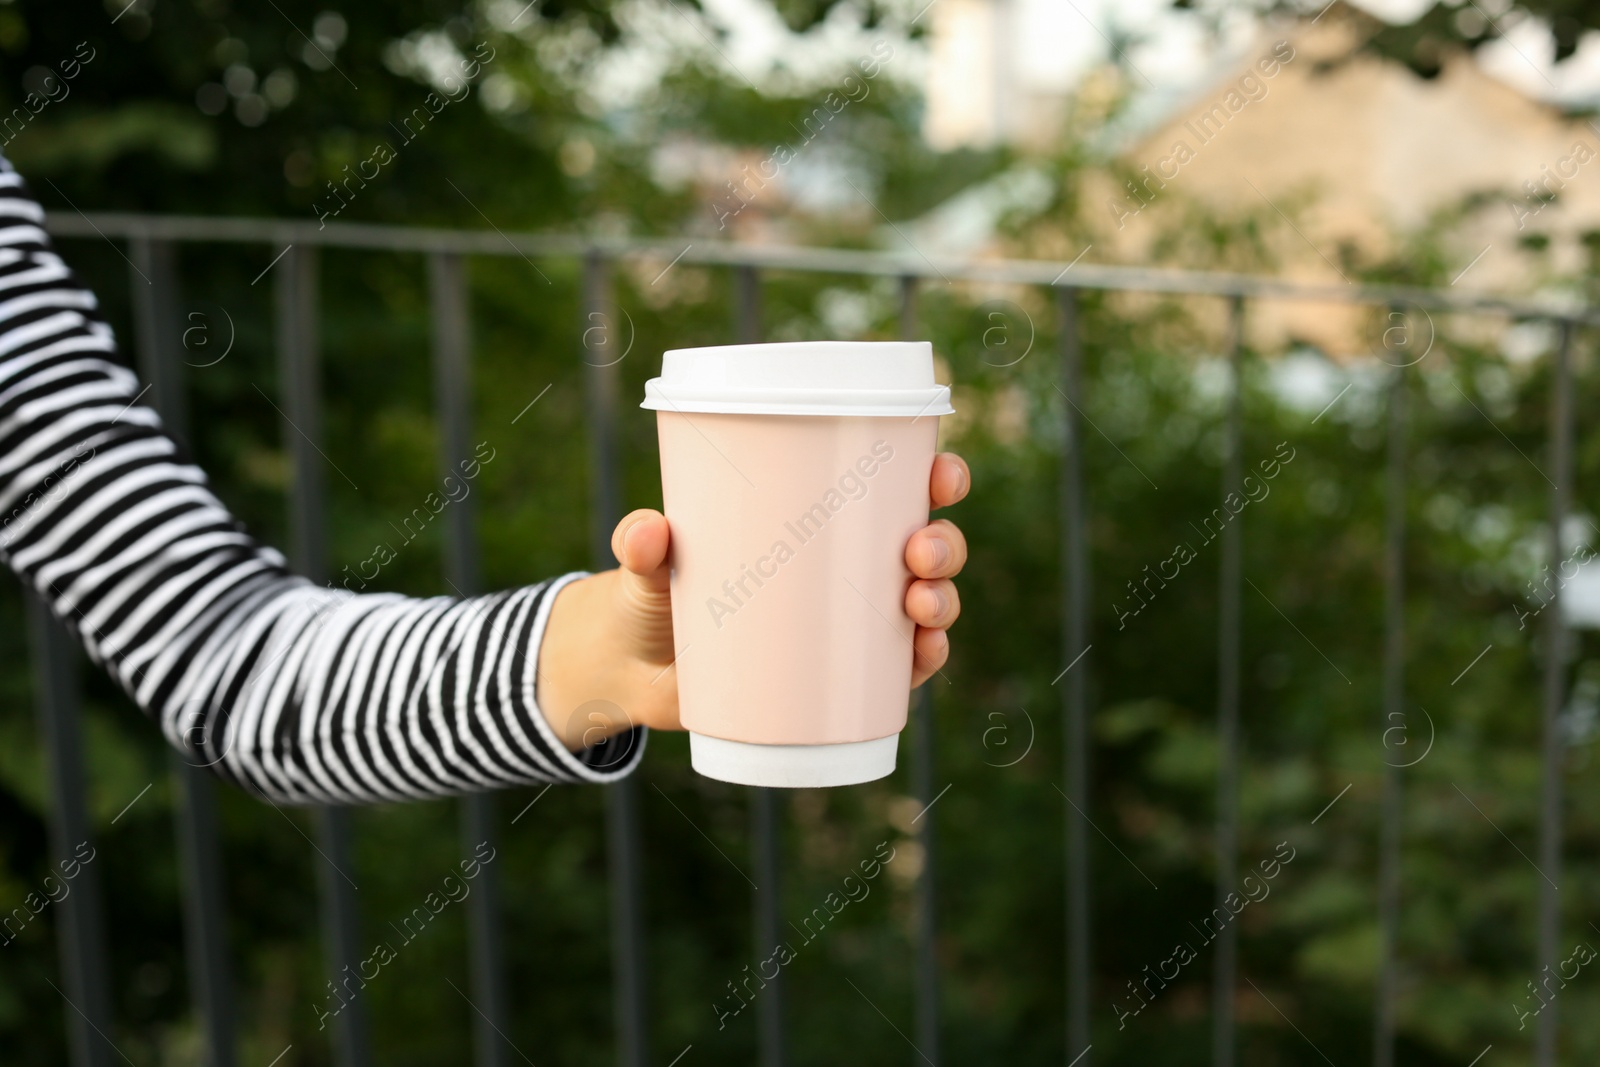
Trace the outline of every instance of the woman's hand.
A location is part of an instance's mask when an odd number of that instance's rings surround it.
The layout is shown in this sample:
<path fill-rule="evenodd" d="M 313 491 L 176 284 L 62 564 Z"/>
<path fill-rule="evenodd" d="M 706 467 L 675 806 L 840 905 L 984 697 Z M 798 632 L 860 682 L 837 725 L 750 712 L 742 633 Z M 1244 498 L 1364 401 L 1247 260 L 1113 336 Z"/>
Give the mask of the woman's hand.
<path fill-rule="evenodd" d="M 556 596 L 539 653 L 537 699 L 546 719 L 568 748 L 576 751 L 636 725 L 672 730 L 680 729 L 669 591 L 669 525 L 662 513 L 642 508 L 621 519 L 610 544 L 620 567 L 567 584 Z M 959 615 L 960 603 L 952 578 L 960 572 L 967 559 L 966 541 L 954 523 L 938 518 L 913 535 L 906 545 L 905 562 L 915 577 L 906 591 L 905 612 L 916 623 L 912 687 L 922 684 L 944 664 L 949 654 L 947 630 Z M 930 504 L 935 509 L 958 503 L 970 489 L 970 470 L 953 452 L 936 455 L 930 478 Z"/>

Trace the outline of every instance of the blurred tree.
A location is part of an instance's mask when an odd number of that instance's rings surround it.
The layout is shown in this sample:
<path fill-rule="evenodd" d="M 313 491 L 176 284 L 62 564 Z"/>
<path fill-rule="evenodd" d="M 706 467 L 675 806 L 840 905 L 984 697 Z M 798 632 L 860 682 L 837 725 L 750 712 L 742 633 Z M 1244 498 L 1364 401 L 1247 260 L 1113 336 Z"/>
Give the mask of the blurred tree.
<path fill-rule="evenodd" d="M 1308 4 L 1295 0 L 1265 0 L 1254 5 L 1261 13 L 1308 19 L 1332 16 L 1352 19 L 1366 29 L 1368 50 L 1399 60 L 1424 77 L 1435 76 L 1449 50 L 1473 51 L 1503 37 L 1532 18 L 1549 41 L 1554 61 L 1559 62 L 1573 56 L 1584 33 L 1600 30 L 1600 4 L 1589 0 L 1506 0 L 1437 2 L 1413 17 L 1394 22 L 1379 18 L 1341 0 Z M 1200 12 L 1211 18 L 1220 15 L 1224 9 L 1192 0 L 1173 0 L 1173 8 Z"/>
<path fill-rule="evenodd" d="M 749 81 L 717 53 L 718 24 L 684 4 L 358 3 L 0 3 L 3 116 L 52 77 L 71 87 L 5 145 L 51 207 L 310 219 L 379 142 L 397 149 L 336 220 L 722 237 L 712 207 L 730 173 L 806 136 L 798 130 L 852 67 L 800 61 L 815 36 L 855 19 L 870 40 L 903 41 L 917 5 L 783 4 L 795 34 L 778 65 Z M 1297 855 L 1241 923 L 1243 972 L 1272 1000 L 1239 994 L 1245 1062 L 1359 1061 L 1370 1051 L 1378 786 L 1388 757 L 1378 719 L 1385 391 L 1390 369 L 1300 351 L 1247 354 L 1245 459 L 1253 465 L 1286 446 L 1295 456 L 1245 513 L 1246 589 L 1241 861 L 1254 865 L 1287 840 Z M 1479 323 L 1450 320 L 1413 378 L 1408 696 L 1431 715 L 1436 743 L 1408 777 L 1401 1057 L 1417 1065 L 1525 1063 L 1515 1011 L 1533 974 L 1531 917 L 1538 877 L 1522 861 L 1537 824 L 1538 638 L 1517 624 L 1539 571 L 1546 362 L 1508 362 Z M 1216 301 L 1081 294 L 1092 568 L 1094 735 L 1095 1044 L 1103 1062 L 1204 1063 L 1211 959 L 1204 955 L 1126 1027 L 1112 1006 L 1212 908 L 1217 555 L 1207 546 L 1136 618 L 1123 619 L 1127 589 L 1218 505 L 1221 401 Z M 973 462 L 975 495 L 955 513 L 974 547 L 948 684 L 936 684 L 939 771 L 951 787 L 936 810 L 945 1032 L 951 1062 L 1064 1063 L 1059 694 L 1059 338 L 1049 293 L 928 281 L 919 318 L 957 389 L 944 439 Z M 506 586 L 586 565 L 581 316 L 576 265 L 508 257 L 472 261 L 475 421 L 497 454 L 476 484 L 487 582 Z M 902 1062 L 910 1053 L 882 1016 L 909 1018 L 917 810 L 903 779 L 787 797 L 785 913 L 802 915 L 883 840 L 901 850 L 874 892 L 793 965 L 791 1028 L 796 1064 Z M 330 478 L 333 567 L 363 559 L 437 482 L 423 264 L 415 257 L 327 251 L 322 286 L 328 451 L 362 488 Z M 657 737 L 641 774 L 655 1059 L 751 1063 L 756 1039 L 748 1015 L 719 1031 L 711 1003 L 757 954 L 749 943 L 747 887 L 716 852 L 746 865 L 744 791 L 692 776 L 682 738 Z M 90 778 L 109 898 L 118 1046 L 139 1065 L 198 1062 L 182 957 L 165 756 L 156 732 L 98 677 L 90 686 Z M 528 812 L 502 844 L 517 1046 L 541 1063 L 612 1063 L 605 862 L 596 792 L 561 788 Z M 223 791 L 227 883 L 247 1063 L 329 1064 L 314 1008 L 322 988 L 311 851 L 281 813 Z M 935 154 L 920 141 L 920 103 L 898 58 L 806 145 L 806 164 L 855 184 L 844 201 L 760 196 L 739 216 L 799 240 L 857 246 L 1013 165 L 1007 152 Z M 274 387 L 269 248 L 222 246 L 183 251 L 184 308 L 226 308 L 239 328 L 235 352 L 189 374 L 197 454 L 223 496 L 264 538 L 282 543 L 286 471 Z M 379 1063 L 463 1063 L 472 1012 L 443 980 L 466 982 L 463 920 L 449 912 L 369 988 Z M 0 596 L 0 908 L 23 898 L 47 870 L 43 780 L 15 582 Z M 638 395 L 662 348 L 731 339 L 727 276 L 705 268 L 625 263 L 614 274 L 634 345 L 620 367 L 624 398 Z M 359 812 L 357 874 L 368 937 L 411 909 L 460 858 L 451 804 Z M 1600 799 L 1592 773 L 1600 657 L 1587 633 L 1575 653 L 1569 731 L 1568 938 L 1583 939 L 1599 886 Z M 897 335 L 898 280 L 771 274 L 763 288 L 766 337 Z M 63 1004 L 49 985 L 55 928 L 49 912 L 0 954 L 0 1059 L 29 1067 L 63 1062 Z M 1069 260 L 1096 232 L 1078 192 L 1094 157 L 1075 135 L 1061 153 L 1036 161 L 1051 194 L 1003 220 L 1007 249 Z M 1268 211 L 1228 219 L 1195 211 L 1161 246 L 1217 268 L 1264 271 L 1288 223 Z M 131 338 L 127 263 L 105 241 L 76 240 L 62 250 L 99 293 L 121 338 Z M 625 403 L 620 427 L 627 504 L 658 504 L 652 421 Z M 1571 1063 L 1600 1057 L 1600 985 L 1587 976 L 1560 994 Z M 1348 263 L 1352 277 L 1438 285 L 1450 280 L 1428 233 L 1386 263 Z M 433 530 L 384 569 L 382 587 L 424 595 L 446 591 Z M 1582 436 L 1577 484 L 1600 477 L 1600 438 Z M 487 45 L 469 91 L 444 79 Z M 82 41 L 94 54 L 68 83 L 61 67 Z M 1584 373 L 1577 407 L 1600 400 L 1600 381 Z M 110 819 L 149 782 L 156 787 L 112 829 Z"/>

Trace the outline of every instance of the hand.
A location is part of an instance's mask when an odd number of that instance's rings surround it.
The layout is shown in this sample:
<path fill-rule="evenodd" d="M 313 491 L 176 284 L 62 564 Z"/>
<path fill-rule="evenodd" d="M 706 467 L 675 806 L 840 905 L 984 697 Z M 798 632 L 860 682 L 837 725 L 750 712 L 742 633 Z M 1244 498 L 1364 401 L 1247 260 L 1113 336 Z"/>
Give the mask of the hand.
<path fill-rule="evenodd" d="M 621 567 L 569 583 L 555 596 L 539 656 L 536 698 L 548 722 L 569 749 L 576 751 L 637 724 L 667 730 L 680 730 L 669 589 L 669 526 L 661 512 L 642 508 L 621 519 L 610 544 Z M 949 657 L 947 630 L 960 614 L 960 603 L 952 578 L 960 572 L 967 559 L 966 541 L 955 524 L 940 518 L 913 534 L 906 544 L 905 562 L 915 577 L 906 590 L 905 611 L 915 623 L 912 687 L 923 684 Z M 965 497 L 971 485 L 968 464 L 951 452 L 936 455 L 930 478 L 930 498 L 933 509 L 953 505 Z"/>

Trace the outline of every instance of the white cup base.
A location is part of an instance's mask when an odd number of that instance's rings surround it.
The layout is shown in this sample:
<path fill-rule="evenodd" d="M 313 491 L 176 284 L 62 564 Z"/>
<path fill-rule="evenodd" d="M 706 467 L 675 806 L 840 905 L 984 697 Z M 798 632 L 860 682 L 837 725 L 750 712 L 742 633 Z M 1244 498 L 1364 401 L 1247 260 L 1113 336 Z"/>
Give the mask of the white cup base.
<path fill-rule="evenodd" d="M 736 784 L 782 788 L 815 788 L 857 784 L 884 778 L 895 770 L 899 734 L 858 742 L 811 745 L 756 744 L 722 739 L 690 732 L 691 762 L 694 770 L 707 777 Z"/>

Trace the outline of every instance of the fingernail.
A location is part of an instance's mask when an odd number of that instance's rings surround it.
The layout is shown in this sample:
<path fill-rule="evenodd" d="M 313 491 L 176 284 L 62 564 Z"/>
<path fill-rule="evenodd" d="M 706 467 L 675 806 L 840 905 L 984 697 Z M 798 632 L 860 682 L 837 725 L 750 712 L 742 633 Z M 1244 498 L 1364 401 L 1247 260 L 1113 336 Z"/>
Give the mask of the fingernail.
<path fill-rule="evenodd" d="M 948 595 L 940 589 L 935 588 L 934 593 L 936 604 L 936 614 L 941 617 L 948 612 L 950 604 Z"/>
<path fill-rule="evenodd" d="M 943 538 L 935 537 L 932 539 L 933 549 L 933 568 L 938 569 L 944 567 L 951 557 L 951 548 Z"/>
<path fill-rule="evenodd" d="M 625 555 L 627 551 L 627 540 L 633 529 L 637 527 L 644 520 L 640 519 L 629 524 L 622 529 L 618 537 L 618 544 L 622 555 Z"/>

